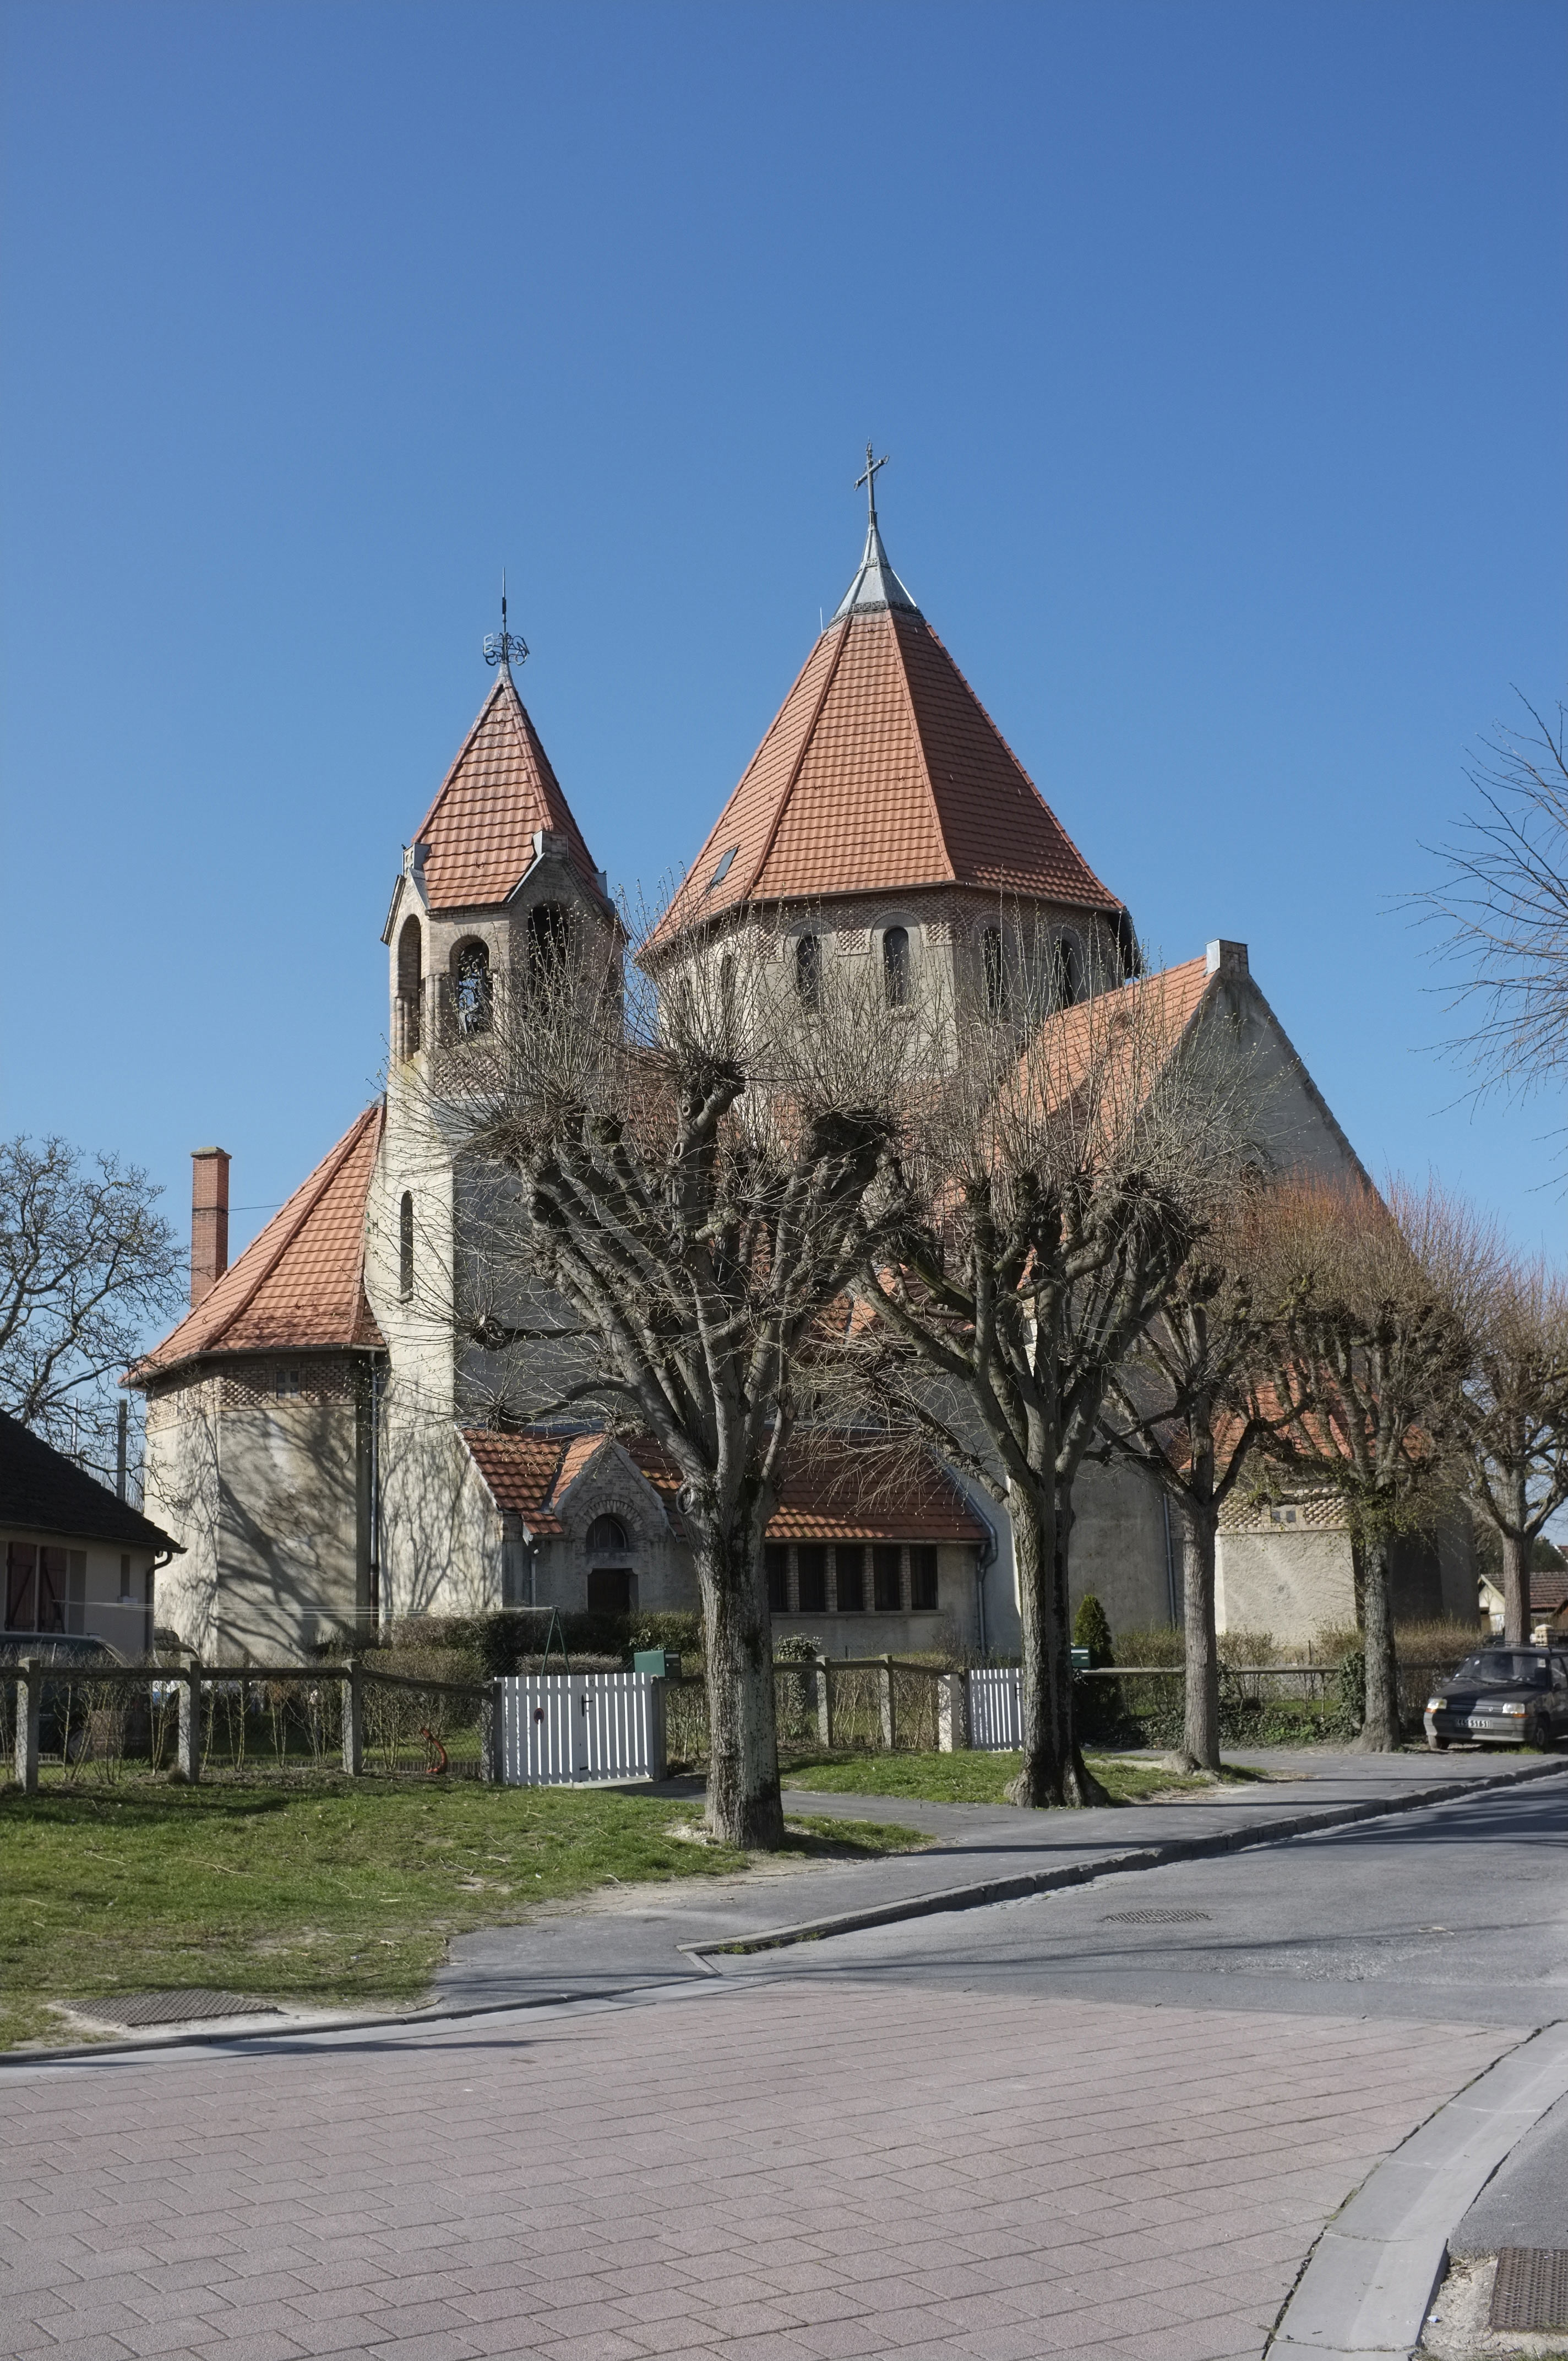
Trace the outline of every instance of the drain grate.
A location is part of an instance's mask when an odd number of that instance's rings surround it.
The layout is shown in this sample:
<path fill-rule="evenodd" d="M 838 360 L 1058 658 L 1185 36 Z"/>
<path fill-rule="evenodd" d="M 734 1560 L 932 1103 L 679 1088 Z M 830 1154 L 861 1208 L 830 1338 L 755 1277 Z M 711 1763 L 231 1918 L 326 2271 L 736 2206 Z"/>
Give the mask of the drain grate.
<path fill-rule="evenodd" d="M 242 2015 L 280 2014 L 276 2004 L 253 1997 L 207 1988 L 122 1995 L 74 2004 L 79 2014 L 107 2023 L 137 2027 L 220 2019 Z"/>
<path fill-rule="evenodd" d="M 1187 1908 L 1144 1906 L 1102 1915 L 1102 1923 L 1174 1924 L 1178 1923 L 1208 1922 L 1212 1915 L 1203 1910 Z"/>
<path fill-rule="evenodd" d="M 1544 2331 L 1568 2326 L 1568 2250 L 1511 2248 L 1500 2250 L 1488 2321 L 1491 2328 L 1516 2331 Z"/>

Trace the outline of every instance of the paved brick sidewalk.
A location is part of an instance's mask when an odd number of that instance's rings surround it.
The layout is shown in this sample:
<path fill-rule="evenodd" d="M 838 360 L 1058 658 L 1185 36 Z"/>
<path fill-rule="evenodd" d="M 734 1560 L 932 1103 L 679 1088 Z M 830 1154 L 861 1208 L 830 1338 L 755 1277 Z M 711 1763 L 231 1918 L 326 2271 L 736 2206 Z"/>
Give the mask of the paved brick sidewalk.
<path fill-rule="evenodd" d="M 712 2361 L 828 2361 L 863 2356 L 1003 2361 L 1068 2353 L 1077 2361 L 1252 2361 L 1320 2226 L 1376 2160 L 1512 2041 L 1494 2030 L 854 1987 L 816 1980 L 703 1989 L 648 2003 L 224 2056 L 204 2052 L 6 2073 L 0 2352 L 92 2361 L 146 2355 L 248 2361 L 368 2352 L 400 2361 L 524 2355 L 591 2361 L 692 2355 Z"/>

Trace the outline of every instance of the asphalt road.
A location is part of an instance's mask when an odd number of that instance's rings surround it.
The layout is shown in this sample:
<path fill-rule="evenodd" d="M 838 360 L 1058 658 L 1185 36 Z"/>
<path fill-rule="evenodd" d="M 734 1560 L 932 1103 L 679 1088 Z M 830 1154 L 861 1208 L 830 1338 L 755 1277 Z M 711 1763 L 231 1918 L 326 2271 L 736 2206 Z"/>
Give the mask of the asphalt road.
<path fill-rule="evenodd" d="M 725 1977 L 828 1974 L 865 1984 L 901 1983 L 992 1993 L 1017 1991 L 1142 2004 L 1535 2027 L 1568 2015 L 1568 1772 L 1548 1780 L 1254 1850 L 1113 1878 L 991 1908 L 906 1922 L 777 1952 L 719 1959 Z M 866 1817 L 878 1814 L 874 1799 L 858 1798 Z"/>

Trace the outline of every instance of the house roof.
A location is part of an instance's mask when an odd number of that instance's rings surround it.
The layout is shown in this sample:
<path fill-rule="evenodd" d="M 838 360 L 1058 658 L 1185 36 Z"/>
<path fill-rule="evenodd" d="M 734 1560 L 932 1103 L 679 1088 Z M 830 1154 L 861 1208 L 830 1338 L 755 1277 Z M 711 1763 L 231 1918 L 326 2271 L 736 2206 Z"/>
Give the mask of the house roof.
<path fill-rule="evenodd" d="M 952 1479 L 933 1459 L 911 1465 L 905 1455 L 847 1444 L 835 1460 L 797 1451 L 784 1470 L 768 1540 L 907 1540 L 979 1543 L 985 1531 Z M 565 1492 L 612 1439 L 603 1434 L 565 1436 L 525 1430 L 515 1433 L 471 1429 L 464 1438 L 499 1509 L 521 1515 L 539 1538 L 564 1532 L 560 1510 Z M 664 1455 L 645 1437 L 621 1444 L 675 1519 L 679 1474 Z"/>
<path fill-rule="evenodd" d="M 952 884 L 1082 907 L 1117 919 L 1124 907 L 1089 867 L 1040 796 L 940 641 L 889 566 L 873 522 L 862 564 L 839 610 L 821 636 L 701 851 L 655 939 L 748 902 L 812 902 L 843 895 Z"/>
<path fill-rule="evenodd" d="M 1535 1570 L 1530 1574 L 1530 1603 L 1531 1615 L 1557 1615 L 1568 1605 L 1568 1570 Z"/>
<path fill-rule="evenodd" d="M 381 1133 L 382 1109 L 379 1102 L 367 1110 L 192 1312 L 130 1371 L 130 1382 L 143 1383 L 182 1364 L 207 1355 L 334 1348 L 385 1349 L 364 1286 L 366 1205 Z"/>
<path fill-rule="evenodd" d="M 1145 976 L 1059 1010 L 1044 1021 L 1021 1055 L 1021 1071 L 1051 1105 L 1066 1102 L 1092 1073 L 1123 1115 L 1135 1111 L 1126 1097 L 1146 1088 L 1190 1027 L 1211 985 L 1218 983 L 1219 971 L 1211 971 L 1206 955 Z M 1117 1092 L 1115 1048 L 1118 1034 L 1124 1045 L 1123 1092 Z"/>
<path fill-rule="evenodd" d="M 74 1540 L 95 1541 L 168 1553 L 180 1547 L 161 1529 L 7 1413 L 0 1412 L 0 1525 L 17 1532 L 49 1533 Z"/>
<path fill-rule="evenodd" d="M 414 840 L 428 848 L 423 872 L 425 895 L 433 910 L 505 903 L 536 859 L 535 834 L 543 829 L 564 837 L 569 863 L 591 893 L 603 899 L 601 878 L 509 671 L 503 666 Z"/>

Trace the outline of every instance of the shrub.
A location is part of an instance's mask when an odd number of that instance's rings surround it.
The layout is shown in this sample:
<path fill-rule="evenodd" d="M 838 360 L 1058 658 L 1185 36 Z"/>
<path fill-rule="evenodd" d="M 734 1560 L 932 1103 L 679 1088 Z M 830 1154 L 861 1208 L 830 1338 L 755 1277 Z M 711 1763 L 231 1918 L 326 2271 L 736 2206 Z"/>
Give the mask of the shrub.
<path fill-rule="evenodd" d="M 1080 1603 L 1073 1623 L 1073 1645 L 1090 1650 L 1091 1668 L 1099 1669 L 1111 1666 L 1115 1661 L 1113 1639 L 1104 1610 L 1095 1593 L 1087 1593 Z"/>

